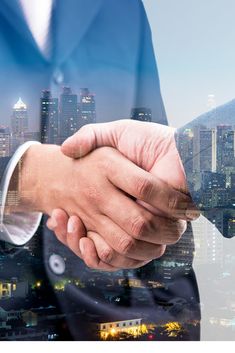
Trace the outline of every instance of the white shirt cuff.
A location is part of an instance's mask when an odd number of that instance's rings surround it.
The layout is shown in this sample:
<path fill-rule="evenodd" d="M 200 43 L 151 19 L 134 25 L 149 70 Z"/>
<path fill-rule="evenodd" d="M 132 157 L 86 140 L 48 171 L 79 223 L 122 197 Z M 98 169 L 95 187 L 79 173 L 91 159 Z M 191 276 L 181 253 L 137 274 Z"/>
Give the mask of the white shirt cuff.
<path fill-rule="evenodd" d="M 4 211 L 8 192 L 10 181 L 15 169 L 21 158 L 30 146 L 36 144 L 40 144 L 40 142 L 34 141 L 28 141 L 19 147 L 14 154 L 8 164 L 3 176 L 1 188 L 2 198 L 1 202 L 0 217 L 0 240 L 13 244 L 17 246 L 21 246 L 28 242 L 32 238 L 36 231 L 40 223 L 42 217 L 42 213 L 38 212 L 18 213 L 5 214 Z"/>

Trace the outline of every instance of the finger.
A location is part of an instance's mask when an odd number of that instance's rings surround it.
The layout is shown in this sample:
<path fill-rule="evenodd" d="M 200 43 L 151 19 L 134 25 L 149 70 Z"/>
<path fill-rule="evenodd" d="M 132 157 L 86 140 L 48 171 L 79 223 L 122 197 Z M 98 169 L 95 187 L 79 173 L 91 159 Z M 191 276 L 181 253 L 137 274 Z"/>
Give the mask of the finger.
<path fill-rule="evenodd" d="M 104 202 L 100 208 L 101 212 L 109 218 L 127 233 L 137 239 L 142 240 L 156 244 L 160 244 L 164 245 L 169 244 L 173 244 L 177 242 L 185 231 L 186 230 L 187 222 L 182 220 L 172 219 L 159 215 L 154 214 L 148 210 L 142 205 L 131 199 L 120 191 L 112 187 L 106 190 L 106 196 Z M 112 197 L 108 196 L 112 194 Z"/>
<path fill-rule="evenodd" d="M 67 241 L 66 237 L 67 233 L 67 225 L 69 217 L 65 211 L 61 209 L 54 209 L 51 214 L 51 217 L 47 220 L 47 224 L 48 228 L 54 232 L 58 240 L 64 244 L 65 245 L 67 245 Z"/>
<path fill-rule="evenodd" d="M 190 197 L 187 195 L 178 191 L 165 182 L 142 169 L 117 152 L 118 153 L 112 153 L 109 164 L 107 164 L 107 174 L 110 181 L 116 186 L 133 197 L 147 203 L 163 212 L 167 216 L 171 218 L 182 219 L 189 221 L 196 218 L 195 214 L 198 212 Z"/>
<path fill-rule="evenodd" d="M 61 147 L 62 152 L 69 157 L 74 158 L 80 158 L 84 156 L 96 148 L 104 146 L 117 147 L 116 144 L 117 139 L 114 138 L 116 129 L 118 122 L 113 122 L 111 123 L 88 124 L 82 127 L 77 133 L 65 140 Z"/>
<path fill-rule="evenodd" d="M 97 231 L 103 238 L 108 245 L 121 255 L 135 260 L 142 261 L 147 261 L 161 257 L 165 251 L 165 245 L 157 245 L 147 242 L 135 239 L 124 231 L 107 217 L 105 216 L 100 216 L 97 225 Z"/>
<path fill-rule="evenodd" d="M 79 217 L 75 215 L 71 216 L 70 217 L 67 224 L 67 238 L 66 236 L 67 245 L 75 254 L 81 258 L 82 258 L 82 255 L 79 247 L 79 243 L 81 238 L 86 236 L 87 232 L 85 227 L 83 223 Z"/>
<path fill-rule="evenodd" d="M 104 271 L 114 272 L 119 270 L 119 269 L 105 263 L 100 260 L 97 253 L 95 246 L 92 240 L 86 237 L 84 237 L 80 239 L 80 243 L 79 244 L 83 260 L 88 267 L 94 269 Z"/>
<path fill-rule="evenodd" d="M 88 238 L 92 240 L 96 248 L 97 254 L 100 260 L 106 264 L 110 265 L 117 268 L 128 269 L 132 269 L 141 267 L 147 264 L 150 261 L 137 261 L 123 256 L 119 254 L 110 247 L 98 233 L 90 232 L 89 233 Z"/>

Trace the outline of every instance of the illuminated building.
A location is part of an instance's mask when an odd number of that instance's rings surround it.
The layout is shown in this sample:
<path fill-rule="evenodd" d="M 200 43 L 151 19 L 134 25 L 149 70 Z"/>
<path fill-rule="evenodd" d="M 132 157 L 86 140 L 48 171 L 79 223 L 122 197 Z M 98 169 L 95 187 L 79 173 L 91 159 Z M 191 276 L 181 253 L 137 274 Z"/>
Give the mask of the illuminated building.
<path fill-rule="evenodd" d="M 80 102 L 78 106 L 79 110 L 79 122 L 80 126 L 82 126 L 86 124 L 95 123 L 96 121 L 96 107 L 95 98 L 94 94 L 90 93 L 88 88 L 82 88 L 80 92 Z"/>
<path fill-rule="evenodd" d="M 136 288 L 144 288 L 144 285 L 140 279 L 133 278 L 130 278 L 126 279 L 118 279 L 118 284 L 121 286 L 126 286 Z"/>
<path fill-rule="evenodd" d="M 231 125 L 220 125 L 218 126 L 217 127 L 217 171 L 223 173 L 225 167 L 231 164 L 234 159 L 235 154 L 234 143 L 234 132 Z"/>
<path fill-rule="evenodd" d="M 217 164 L 216 153 L 216 129 L 208 129 L 203 126 L 195 126 L 193 129 L 193 136 L 194 134 L 193 143 L 193 171 L 197 172 L 206 171 L 216 172 Z"/>
<path fill-rule="evenodd" d="M 42 96 L 40 100 L 40 110 L 41 128 L 42 136 L 41 136 L 43 144 L 44 143 L 58 143 L 58 132 L 59 134 L 58 127 L 59 129 L 58 123 L 59 125 L 58 116 L 58 98 L 52 98 L 51 93 L 51 92 L 47 90 L 43 90 L 45 91 L 42 91 Z"/>
<path fill-rule="evenodd" d="M 62 94 L 60 96 L 60 100 L 59 127 L 59 133 L 61 141 L 62 142 L 67 138 L 75 133 L 78 129 L 78 115 L 77 108 L 78 104 L 77 99 L 77 95 L 72 93 L 72 91 L 70 87 L 64 87 L 63 90 Z"/>
<path fill-rule="evenodd" d="M 211 224 L 205 217 L 201 217 L 193 223 L 194 242 L 195 244 L 194 261 L 198 264 L 217 264 L 221 265 L 223 261 L 223 240 L 222 236 L 218 235 L 217 226 L 220 230 L 223 225 L 223 214 L 222 210 L 211 210 L 209 213 Z"/>
<path fill-rule="evenodd" d="M 207 102 L 207 106 L 209 110 L 212 110 L 216 108 L 216 104 L 215 95 L 213 94 L 209 94 L 208 97 Z"/>
<path fill-rule="evenodd" d="M 182 327 L 180 323 L 178 322 L 168 322 L 168 323 L 164 325 L 164 328 L 168 335 L 168 337 L 177 337 L 179 333 L 180 332 L 182 331 Z"/>
<path fill-rule="evenodd" d="M 0 280 L 0 301 L 1 299 L 12 298 L 24 298 L 28 293 L 28 283 L 26 282 L 18 282 L 16 278 L 15 280 L 14 278 L 10 280 Z"/>
<path fill-rule="evenodd" d="M 20 135 L 25 133 L 28 129 L 28 118 L 27 107 L 25 103 L 23 102 L 21 98 L 19 98 L 19 99 L 13 108 L 13 113 L 11 119 L 11 126 L 13 135 Z"/>
<path fill-rule="evenodd" d="M 111 337 L 117 337 L 121 334 L 126 334 L 130 336 L 137 337 L 141 336 L 143 334 L 149 333 L 146 325 L 142 323 L 142 319 L 140 318 L 138 319 L 128 320 L 111 322 L 101 323 L 97 325 L 98 334 L 102 340 L 106 340 L 110 338 Z"/>
<path fill-rule="evenodd" d="M 159 267 L 157 271 L 162 274 L 165 283 L 170 281 L 174 281 L 175 276 L 179 274 L 180 271 L 181 275 L 188 275 L 191 270 L 192 266 L 194 247 L 194 242 L 193 237 L 191 232 L 191 228 L 188 229 L 181 238 L 176 244 L 167 246 L 165 253 L 161 258 L 154 261 Z"/>
<path fill-rule="evenodd" d="M 147 122 L 151 122 L 152 120 L 152 114 L 151 109 L 143 107 L 139 108 L 133 108 L 131 112 L 131 119 L 134 120 L 142 121 Z"/>
<path fill-rule="evenodd" d="M 182 134 L 181 132 L 177 138 L 177 144 L 181 158 L 184 163 L 187 161 L 187 169 L 193 171 L 193 136 L 194 138 L 193 131 L 190 129 L 185 129 Z"/>
<path fill-rule="evenodd" d="M 39 132 L 35 132 L 27 131 L 23 133 L 16 135 L 15 134 L 11 134 L 10 139 L 10 155 L 11 155 L 15 152 L 18 147 L 27 141 L 40 141 L 40 136 Z"/>
<path fill-rule="evenodd" d="M 214 129 L 208 129 L 204 130 L 200 130 L 200 171 L 208 171 L 215 172 L 216 170 L 216 130 Z"/>
<path fill-rule="evenodd" d="M 4 127 L 0 127 L 0 157 L 6 157 L 10 156 L 10 134 L 9 129 Z"/>
<path fill-rule="evenodd" d="M 228 232 L 227 236 L 230 238 L 232 238 L 235 234 L 235 214 L 233 217 L 232 214 L 228 220 Z"/>

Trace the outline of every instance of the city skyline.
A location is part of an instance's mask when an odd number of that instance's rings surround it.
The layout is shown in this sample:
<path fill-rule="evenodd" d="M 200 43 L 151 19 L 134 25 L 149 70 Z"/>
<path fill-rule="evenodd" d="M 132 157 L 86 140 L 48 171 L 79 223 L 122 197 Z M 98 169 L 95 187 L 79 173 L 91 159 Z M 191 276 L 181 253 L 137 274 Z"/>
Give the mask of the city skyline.
<path fill-rule="evenodd" d="M 235 54 L 233 43 L 234 39 L 233 15 L 235 8 L 235 2 L 231 0 L 195 0 L 191 1 L 185 0 L 143 0 L 151 26 L 153 41 L 161 85 L 161 89 L 169 122 L 173 127 L 180 127 L 191 121 L 208 110 L 208 95 L 215 95 L 217 107 L 234 99 L 234 82 L 235 70 L 234 66 Z"/>

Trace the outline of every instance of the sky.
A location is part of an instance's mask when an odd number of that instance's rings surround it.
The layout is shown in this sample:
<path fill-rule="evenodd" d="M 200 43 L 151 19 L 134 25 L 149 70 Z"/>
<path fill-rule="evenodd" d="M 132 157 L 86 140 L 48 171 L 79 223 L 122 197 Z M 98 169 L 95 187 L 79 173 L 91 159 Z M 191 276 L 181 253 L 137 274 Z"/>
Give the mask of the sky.
<path fill-rule="evenodd" d="M 207 102 L 209 93 L 215 95 L 216 104 L 220 105 L 235 98 L 235 0 L 143 0 L 148 14 L 152 30 L 153 40 L 157 61 L 163 97 L 169 121 L 171 125 L 178 127 L 191 120 L 208 110 Z"/>

